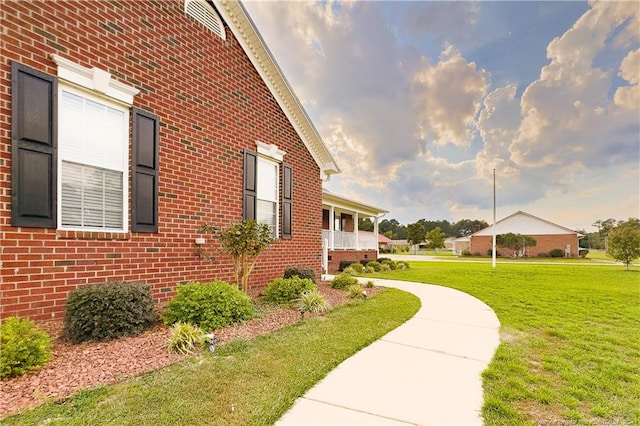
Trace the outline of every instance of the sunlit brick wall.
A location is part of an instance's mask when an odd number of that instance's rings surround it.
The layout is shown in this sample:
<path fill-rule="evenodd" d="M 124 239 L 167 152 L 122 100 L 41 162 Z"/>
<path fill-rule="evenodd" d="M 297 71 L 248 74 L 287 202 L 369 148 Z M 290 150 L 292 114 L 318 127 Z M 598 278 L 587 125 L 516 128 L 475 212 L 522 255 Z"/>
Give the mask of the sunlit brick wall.
<path fill-rule="evenodd" d="M 183 1 L 115 1 L 3 1 L 0 10 L 1 25 L 0 102 L 0 214 L 2 317 L 16 315 L 42 319 L 62 317 L 67 293 L 78 286 L 112 280 L 129 280 L 151 284 L 157 301 L 165 302 L 173 295 L 177 283 L 195 280 L 232 279 L 231 262 L 219 253 L 215 242 L 209 242 L 204 249 L 216 258 L 213 262 L 197 257 L 194 242 L 197 228 L 204 223 L 226 225 L 242 219 L 242 148 L 256 149 L 256 141 L 274 144 L 286 152 L 285 161 L 293 166 L 293 239 L 277 241 L 259 260 L 251 277 L 251 286 L 255 289 L 282 275 L 286 265 L 309 266 L 320 275 L 321 253 L 321 182 L 319 169 L 229 29 L 226 42 L 183 13 Z M 119 234 L 60 231 L 53 229 L 19 228 L 11 226 L 11 60 L 55 76 L 57 68 L 49 56 L 52 52 L 86 67 L 96 67 L 110 72 L 114 78 L 141 89 L 133 104 L 160 117 L 159 232 L 154 234 L 136 233 Z"/>

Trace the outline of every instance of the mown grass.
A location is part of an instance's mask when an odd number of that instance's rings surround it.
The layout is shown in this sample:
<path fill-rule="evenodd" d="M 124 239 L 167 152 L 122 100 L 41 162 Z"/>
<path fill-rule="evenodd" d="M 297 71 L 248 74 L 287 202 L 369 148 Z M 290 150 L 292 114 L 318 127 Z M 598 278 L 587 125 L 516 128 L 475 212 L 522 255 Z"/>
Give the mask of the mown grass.
<path fill-rule="evenodd" d="M 392 289 L 386 289 L 375 297 L 338 308 L 324 316 L 306 320 L 268 335 L 248 341 L 234 341 L 220 348 L 217 354 L 196 357 L 129 382 L 82 392 L 64 402 L 52 403 L 3 420 L 2 424 L 13 425 L 173 425 L 268 425 L 280 418 L 296 399 L 342 361 L 407 320 L 419 310 L 420 300 L 408 293 Z"/>
<path fill-rule="evenodd" d="M 438 284 L 459 289 L 480 299 L 493 308 L 501 322 L 501 343 L 492 362 L 483 374 L 484 397 L 483 416 L 486 425 L 584 424 L 640 424 L 640 271 L 625 272 L 622 266 L 500 264 L 494 270 L 489 263 L 411 262 L 410 270 L 374 274 L 379 277 Z"/>

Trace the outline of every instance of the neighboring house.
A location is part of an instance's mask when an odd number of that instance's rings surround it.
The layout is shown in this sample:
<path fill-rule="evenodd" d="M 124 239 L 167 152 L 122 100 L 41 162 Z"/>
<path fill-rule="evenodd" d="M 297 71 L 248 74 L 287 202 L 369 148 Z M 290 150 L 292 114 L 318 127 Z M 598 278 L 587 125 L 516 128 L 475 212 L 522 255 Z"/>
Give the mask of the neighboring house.
<path fill-rule="evenodd" d="M 378 249 L 379 253 L 381 251 L 389 250 L 389 243 L 392 241 L 384 235 L 382 234 L 377 234 Z M 371 231 L 363 231 L 359 230 L 359 235 L 362 237 L 368 238 L 375 239 L 375 233 Z"/>
<path fill-rule="evenodd" d="M 361 203 L 332 193 L 325 189 L 322 195 L 322 237 L 324 250 L 323 259 L 323 268 L 326 273 L 333 273 L 337 271 L 342 260 L 377 260 L 379 250 L 378 223 L 378 219 L 388 212 L 382 209 Z M 374 224 L 374 232 L 369 234 L 361 234 L 358 228 L 358 219 L 371 218 Z"/>
<path fill-rule="evenodd" d="M 519 211 L 496 222 L 496 235 L 510 233 L 525 235 L 535 238 L 537 244 L 533 247 L 527 247 L 524 255 L 528 257 L 536 257 L 540 254 L 547 254 L 554 249 L 561 249 L 567 257 L 578 257 L 578 242 L 580 235 L 575 231 L 524 212 Z M 492 247 L 493 226 L 490 226 L 470 235 L 470 253 L 475 254 L 487 255 Z M 497 248 L 498 255 L 507 257 L 513 254 L 508 250 Z"/>
<path fill-rule="evenodd" d="M 469 237 L 462 236 L 464 237 L 448 237 L 445 241 L 445 249 L 448 250 L 457 255 L 461 255 L 463 251 L 469 249 L 469 241 L 470 241 Z"/>
<path fill-rule="evenodd" d="M 269 224 L 276 241 L 259 259 L 249 285 L 254 289 L 281 275 L 287 266 L 308 266 L 321 273 L 322 245 L 322 180 L 340 170 L 272 57 L 241 3 L 229 0 L 97 1 L 3 1 L 0 13 L 2 29 L 0 75 L 1 118 L 0 123 L 0 178 L 1 304 L 0 317 L 15 315 L 42 319 L 61 318 L 68 292 L 82 285 L 123 280 L 151 284 L 155 299 L 165 303 L 174 293 L 179 282 L 233 279 L 231 259 L 219 253 L 217 241 L 197 231 L 203 223 L 225 226 L 248 218 Z"/>

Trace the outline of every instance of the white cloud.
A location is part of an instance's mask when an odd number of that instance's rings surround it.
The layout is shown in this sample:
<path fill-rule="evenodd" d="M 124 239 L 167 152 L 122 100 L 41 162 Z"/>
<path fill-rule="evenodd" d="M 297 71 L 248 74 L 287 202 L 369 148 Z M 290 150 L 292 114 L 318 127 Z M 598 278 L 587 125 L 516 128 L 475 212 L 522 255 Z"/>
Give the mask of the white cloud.
<path fill-rule="evenodd" d="M 438 63 L 433 65 L 427 62 L 418 72 L 415 78 L 416 84 L 414 91 L 415 101 L 422 114 L 422 124 L 426 134 L 426 138 L 437 145 L 451 144 L 461 146 L 468 146 L 474 134 L 475 124 L 475 118 L 480 108 L 482 99 L 485 95 L 488 85 L 486 74 L 483 70 L 477 70 L 475 62 L 467 62 L 452 46 L 448 46 L 443 52 Z"/>

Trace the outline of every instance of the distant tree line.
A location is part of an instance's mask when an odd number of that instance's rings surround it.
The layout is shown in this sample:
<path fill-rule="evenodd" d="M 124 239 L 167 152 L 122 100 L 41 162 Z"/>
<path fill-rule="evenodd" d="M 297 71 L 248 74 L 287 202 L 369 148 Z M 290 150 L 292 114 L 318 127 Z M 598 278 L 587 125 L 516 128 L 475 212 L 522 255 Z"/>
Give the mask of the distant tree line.
<path fill-rule="evenodd" d="M 447 220 L 438 220 L 434 221 L 422 219 L 412 224 L 407 225 L 401 224 L 395 219 L 384 219 L 378 225 L 379 233 L 384 235 L 393 240 L 409 240 L 409 228 L 412 229 L 411 236 L 411 240 L 420 242 L 428 240 L 427 235 L 438 227 L 445 238 L 450 237 L 454 237 L 467 236 L 488 226 L 487 222 L 483 220 L 477 220 L 465 219 L 455 222 L 450 222 Z M 359 219 L 359 230 L 372 231 L 374 228 L 373 223 L 368 217 L 364 219 Z M 432 236 L 436 237 L 439 233 L 434 233 Z"/>

